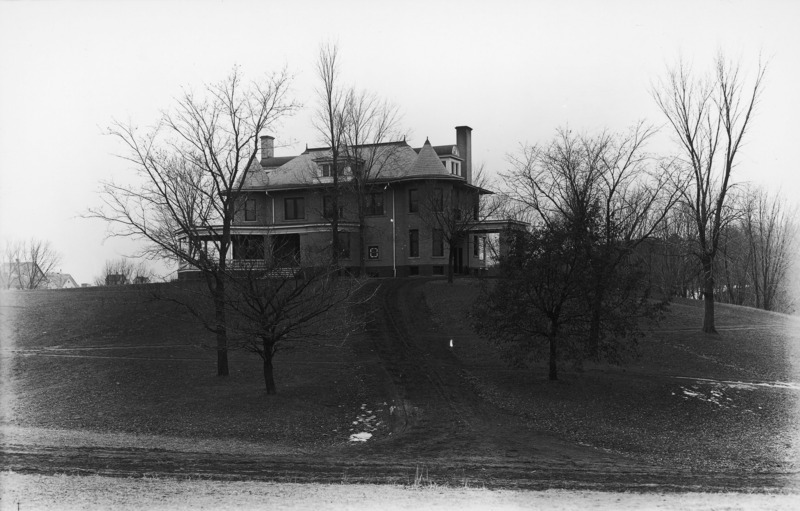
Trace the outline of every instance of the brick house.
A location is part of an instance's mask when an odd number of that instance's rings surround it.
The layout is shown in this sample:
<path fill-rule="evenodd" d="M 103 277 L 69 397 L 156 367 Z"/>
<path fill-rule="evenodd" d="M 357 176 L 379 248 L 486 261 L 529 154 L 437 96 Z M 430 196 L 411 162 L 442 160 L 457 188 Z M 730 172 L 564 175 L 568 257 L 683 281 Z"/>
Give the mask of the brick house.
<path fill-rule="evenodd" d="M 384 277 L 418 275 L 444 275 L 447 271 L 449 248 L 440 231 L 425 213 L 437 199 L 459 197 L 459 201 L 477 204 L 481 196 L 491 192 L 473 184 L 471 127 L 459 125 L 456 129 L 456 144 L 433 146 L 427 140 L 421 148 L 413 148 L 404 141 L 359 146 L 356 150 L 343 151 L 339 159 L 339 181 L 342 194 L 339 200 L 340 265 L 353 269 L 359 267 L 359 251 L 364 251 L 367 275 Z M 232 230 L 232 267 L 273 260 L 300 261 L 301 267 L 308 259 L 306 254 L 323 253 L 331 247 L 331 195 L 334 173 L 330 148 L 308 148 L 298 156 L 274 156 L 274 137 L 262 135 L 260 144 L 261 158 L 250 170 L 243 185 Z M 453 260 L 455 273 L 476 273 L 486 268 L 489 259 L 485 240 L 490 233 L 498 233 L 505 225 L 501 222 L 476 222 L 455 246 Z M 365 243 L 360 247 L 360 238 L 356 194 L 348 184 L 352 181 L 353 167 L 368 164 L 370 177 L 365 188 Z"/>

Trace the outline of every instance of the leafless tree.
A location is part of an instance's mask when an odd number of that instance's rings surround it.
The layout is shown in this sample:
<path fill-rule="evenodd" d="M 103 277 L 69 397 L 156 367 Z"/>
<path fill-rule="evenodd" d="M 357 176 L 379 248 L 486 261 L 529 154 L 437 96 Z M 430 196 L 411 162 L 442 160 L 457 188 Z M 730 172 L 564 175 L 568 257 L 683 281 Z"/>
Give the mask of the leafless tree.
<path fill-rule="evenodd" d="M 37 289 L 45 286 L 47 282 L 47 274 L 55 271 L 62 259 L 61 254 L 54 249 L 49 241 L 32 238 L 26 241 L 8 241 L 5 248 L 2 269 L 2 281 L 5 288 L 28 289 Z"/>
<path fill-rule="evenodd" d="M 384 143 L 399 138 L 397 127 L 399 115 L 396 107 L 370 93 L 351 88 L 347 93 L 342 115 L 343 153 L 350 166 L 350 176 L 345 190 L 353 192 L 356 202 L 356 210 L 359 227 L 359 275 L 365 275 L 366 263 L 367 215 L 376 208 L 377 204 L 367 204 L 374 193 L 383 191 L 374 187 L 374 181 L 393 170 L 394 157 L 397 151 L 397 145 Z M 381 199 L 380 208 L 384 207 Z"/>
<path fill-rule="evenodd" d="M 481 164 L 473 174 L 473 185 L 461 186 L 459 182 L 448 187 L 445 182 L 429 182 L 420 201 L 420 216 L 424 223 L 433 231 L 435 236 L 441 236 L 442 242 L 448 249 L 448 282 L 453 284 L 456 251 L 470 233 L 484 221 L 491 218 L 501 210 L 504 197 L 486 193 L 488 177 L 485 167 Z"/>
<path fill-rule="evenodd" d="M 587 292 L 591 314 L 588 336 L 589 358 L 600 359 L 603 317 L 631 318 L 631 303 L 628 299 L 612 300 L 612 290 L 619 290 L 623 275 L 632 276 L 631 264 L 637 248 L 646 240 L 651 239 L 677 199 L 682 186 L 670 163 L 657 160 L 646 152 L 646 145 L 655 130 L 640 122 L 626 133 L 614 134 L 604 132 L 594 136 L 576 134 L 567 129 L 560 129 L 555 140 L 545 147 L 531 146 L 524 147 L 521 156 L 511 157 L 512 171 L 506 176 L 508 195 L 535 213 L 534 221 L 547 225 L 554 222 L 579 227 L 582 231 L 573 233 L 577 247 L 584 251 L 590 268 L 589 276 L 591 285 Z"/>
<path fill-rule="evenodd" d="M 781 298 L 785 299 L 788 273 L 791 267 L 797 232 L 796 211 L 778 196 L 772 196 L 760 189 L 752 189 L 746 194 L 740 228 L 743 232 L 750 255 L 748 260 L 752 282 L 752 288 L 755 307 L 771 310 L 786 309 L 786 304 L 779 304 Z"/>
<path fill-rule="evenodd" d="M 326 261 L 319 261 L 293 277 L 276 271 L 271 264 L 244 269 L 233 278 L 228 300 L 232 312 L 231 323 L 235 346 L 258 355 L 262 359 L 264 380 L 267 394 L 275 394 L 274 360 L 277 353 L 304 343 L 330 343 L 340 348 L 351 334 L 364 328 L 366 317 L 365 305 L 373 295 L 363 289 L 365 281 L 338 275 L 338 267 L 328 265 Z"/>
<path fill-rule="evenodd" d="M 340 179 L 344 169 L 341 159 L 341 150 L 344 143 L 344 106 L 347 100 L 347 93 L 341 82 L 338 58 L 338 47 L 334 44 L 327 44 L 320 47 L 317 63 L 317 73 L 319 80 L 319 85 L 317 91 L 319 102 L 314 119 L 314 125 L 320 134 L 325 144 L 329 146 L 331 158 L 330 166 L 332 179 L 330 216 L 331 230 L 331 261 L 337 267 L 341 251 L 340 246 L 339 232 L 341 189 Z"/>
<path fill-rule="evenodd" d="M 142 134 L 133 126 L 115 121 L 108 132 L 120 140 L 128 152 L 121 157 L 132 165 L 139 181 L 132 184 L 104 183 L 101 195 L 104 205 L 89 210 L 88 216 L 105 220 L 111 224 L 112 235 L 140 238 L 150 242 L 142 255 L 167 257 L 181 265 L 199 271 L 206 283 L 214 305 L 218 376 L 228 375 L 226 305 L 226 287 L 229 252 L 231 248 L 231 226 L 240 202 L 238 196 L 253 169 L 257 167 L 259 134 L 290 113 L 297 107 L 288 97 L 290 78 L 285 71 L 269 75 L 261 81 L 245 84 L 238 69 L 234 69 L 228 78 L 216 84 L 207 85 L 200 95 L 187 90 L 178 100 L 174 108 L 164 112 L 156 127 Z"/>
<path fill-rule="evenodd" d="M 136 262 L 124 257 L 113 260 L 107 260 L 100 275 L 95 278 L 94 285 L 101 286 L 109 285 L 109 277 L 119 276 L 119 284 L 126 284 L 147 283 L 153 278 L 154 274 L 144 261 Z"/>
<path fill-rule="evenodd" d="M 680 146 L 681 160 L 690 179 L 682 199 L 693 215 L 697 233 L 695 254 L 702 267 L 705 310 L 702 330 L 707 333 L 716 333 L 714 315 L 715 263 L 723 230 L 732 217 L 727 198 L 734 183 L 733 174 L 736 160 L 761 92 L 767 66 L 760 61 L 754 78 L 749 81 L 743 75 L 740 65 L 718 55 L 715 61 L 713 75 L 697 79 L 686 63 L 682 61 L 668 71 L 666 77 L 651 90 L 654 99 L 672 127 Z"/>
<path fill-rule="evenodd" d="M 692 249 L 694 245 L 695 233 L 693 217 L 686 207 L 679 202 L 668 212 L 655 232 L 653 238 L 644 244 L 641 250 L 642 256 L 646 258 L 650 283 L 663 297 L 668 298 L 674 296 L 688 298 L 696 296 L 700 287 L 698 280 L 699 273 L 697 259 L 693 255 Z"/>

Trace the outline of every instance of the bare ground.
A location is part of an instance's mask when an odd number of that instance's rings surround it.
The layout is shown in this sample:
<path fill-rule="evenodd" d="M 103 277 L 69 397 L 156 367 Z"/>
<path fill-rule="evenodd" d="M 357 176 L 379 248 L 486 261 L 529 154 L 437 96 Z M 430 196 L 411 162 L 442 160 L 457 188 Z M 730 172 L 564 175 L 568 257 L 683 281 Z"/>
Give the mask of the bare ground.
<path fill-rule="evenodd" d="M 178 333 L 168 338 L 142 324 L 133 336 L 160 338 L 157 358 L 123 342 L 112 359 L 96 341 L 53 342 L 46 329 L 27 335 L 17 314 L 23 311 L 4 294 L 1 311 L 3 330 L 2 448 L 0 466 L 18 473 L 96 474 L 120 477 L 177 477 L 182 479 L 413 484 L 420 471 L 434 485 L 527 489 L 554 488 L 653 491 L 799 491 L 792 434 L 794 390 L 771 404 L 765 413 L 720 408 L 670 392 L 682 388 L 673 375 L 634 365 L 629 373 L 607 368 L 591 369 L 554 386 L 504 369 L 470 332 L 465 318 L 448 317 L 448 305 L 459 311 L 458 299 L 437 297 L 435 281 L 403 280 L 384 281 L 379 313 L 369 332 L 330 360 L 324 346 L 287 360 L 282 396 L 270 402 L 258 393 L 257 372 L 234 376 L 232 384 L 214 384 L 206 376 L 210 357 L 194 347 L 169 352 Z M 724 422 L 718 431 L 753 432 L 731 450 L 729 438 L 682 442 L 681 433 L 692 435 L 692 418 L 714 425 L 723 410 Z M 697 345 L 673 338 L 683 325 L 680 316 L 648 349 L 684 351 Z M 714 377 L 740 374 L 724 370 L 723 356 L 712 346 L 698 358 L 711 363 Z M 348 443 L 349 433 L 367 424 L 375 436 L 367 444 Z M 699 378 L 708 362 L 682 368 L 684 377 Z M 626 415 L 643 407 L 646 414 L 631 415 L 643 424 L 626 424 Z M 667 404 L 648 408 L 646 399 L 662 395 Z M 115 370 L 130 380 L 122 390 L 115 383 Z M 764 448 L 758 448 L 759 418 L 771 421 L 761 430 Z M 196 406 L 185 403 L 188 389 L 196 390 Z M 96 319 L 88 313 L 82 323 L 88 332 Z M 75 392 L 76 371 L 86 392 Z M 314 379 L 302 380 L 304 361 Z M 136 371 L 120 371 L 120 364 L 136 364 Z M 648 390 L 644 395 L 621 390 L 639 387 Z M 154 363 L 170 367 L 165 377 L 163 367 L 148 373 Z M 666 428 L 662 439 L 658 431 L 662 419 Z M 790 361 L 781 374 L 796 370 Z M 23 312 L 30 328 L 30 308 Z M 62 387 L 52 375 L 67 379 Z M 49 321 L 42 315 L 38 327 Z M 115 401 L 107 397 L 121 391 Z"/>

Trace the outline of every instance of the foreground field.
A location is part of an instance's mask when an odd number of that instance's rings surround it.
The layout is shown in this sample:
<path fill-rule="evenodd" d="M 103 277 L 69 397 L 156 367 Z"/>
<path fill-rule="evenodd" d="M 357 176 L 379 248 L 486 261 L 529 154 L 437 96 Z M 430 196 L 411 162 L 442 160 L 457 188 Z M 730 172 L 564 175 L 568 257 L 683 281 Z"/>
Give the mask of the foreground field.
<path fill-rule="evenodd" d="M 560 382 L 547 382 L 543 368 L 509 369 L 493 348 L 471 332 L 467 313 L 478 292 L 478 281 L 382 280 L 368 331 L 345 341 L 332 339 L 281 353 L 276 361 L 278 396 L 265 395 L 257 356 L 242 352 L 231 353 L 231 376 L 223 380 L 214 376 L 213 338 L 178 307 L 152 299 L 147 289 L 90 289 L 1 294 L 2 441 L 0 459 L 3 468 L 26 472 L 298 482 L 413 484 L 422 471 L 430 484 L 453 487 L 628 490 L 798 491 L 798 400 L 800 376 L 800 330 L 793 318 L 735 307 L 718 306 L 718 337 L 699 334 L 700 309 L 690 302 L 674 304 L 669 315 L 640 341 L 641 358 L 626 367 L 586 366 L 581 371 L 565 368 Z M 370 433 L 368 442 L 350 442 L 353 433 Z"/>
<path fill-rule="evenodd" d="M 88 476 L 81 477 L 29 475 L 0 473 L 0 511 L 14 511 L 18 509 L 58 509 L 64 511 L 95 509 L 113 509 L 117 511 L 148 509 L 171 510 L 198 509 L 256 509 L 313 510 L 326 509 L 349 510 L 377 509 L 386 510 L 500 510 L 547 509 L 551 511 L 609 509 L 621 511 L 679 509 L 683 511 L 728 510 L 792 511 L 797 509 L 797 496 L 776 494 L 708 493 L 619 493 L 561 490 L 529 491 L 488 490 L 480 488 L 449 488 L 434 486 L 403 487 L 390 485 L 265 483 L 159 479 L 129 479 Z"/>

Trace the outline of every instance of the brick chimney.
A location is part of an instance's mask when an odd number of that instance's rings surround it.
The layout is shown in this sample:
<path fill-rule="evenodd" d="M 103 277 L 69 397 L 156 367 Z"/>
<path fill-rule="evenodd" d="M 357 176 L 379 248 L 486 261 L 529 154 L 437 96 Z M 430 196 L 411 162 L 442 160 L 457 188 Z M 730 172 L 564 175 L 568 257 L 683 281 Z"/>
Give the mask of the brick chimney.
<path fill-rule="evenodd" d="M 268 135 L 260 136 L 261 146 L 261 159 L 264 160 L 274 157 L 274 137 Z"/>
<path fill-rule="evenodd" d="M 457 140 L 457 145 L 460 154 L 464 161 L 464 176 L 466 179 L 467 183 L 472 183 L 472 170 L 471 137 L 472 128 L 468 126 L 456 126 Z"/>

